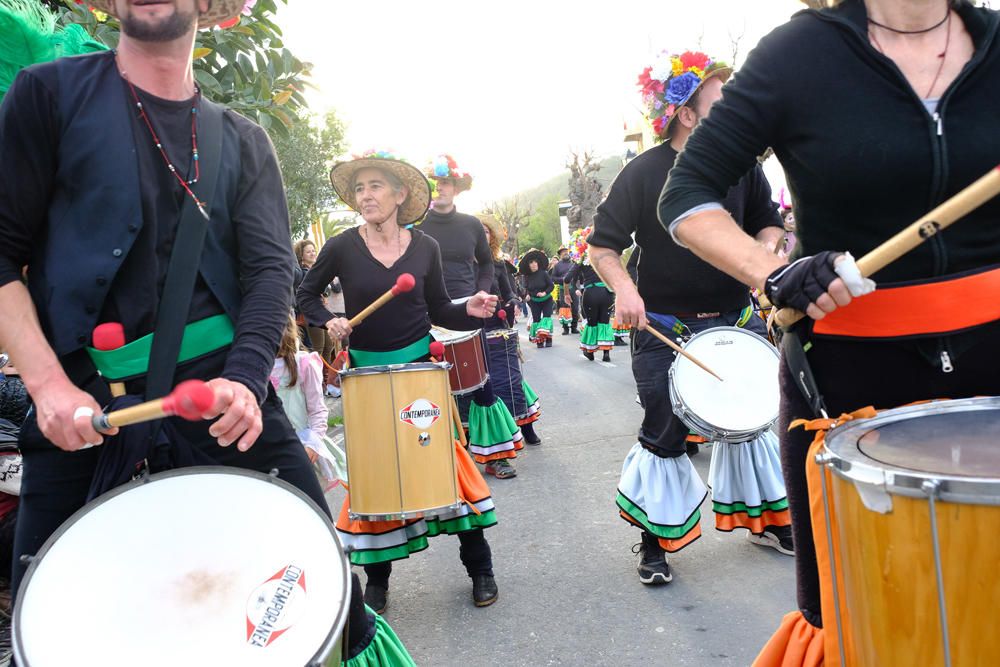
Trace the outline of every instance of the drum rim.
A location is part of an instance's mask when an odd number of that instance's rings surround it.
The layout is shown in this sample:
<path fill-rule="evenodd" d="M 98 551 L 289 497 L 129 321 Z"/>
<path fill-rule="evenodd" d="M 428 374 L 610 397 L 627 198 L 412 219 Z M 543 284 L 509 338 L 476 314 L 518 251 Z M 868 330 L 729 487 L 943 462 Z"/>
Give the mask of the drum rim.
<path fill-rule="evenodd" d="M 432 326 L 430 331 L 432 336 L 436 341 L 448 346 L 459 343 L 465 342 L 476 337 L 481 333 L 482 329 L 478 329 L 467 331 L 458 331 L 436 326 Z M 448 336 L 447 335 L 455 334 L 455 337 L 443 339 L 439 338 L 435 334 Z"/>
<path fill-rule="evenodd" d="M 728 430 L 707 421 L 693 412 L 675 387 L 675 379 L 677 359 L 675 359 L 668 371 L 668 390 L 673 412 L 685 425 L 714 442 L 721 442 L 731 444 L 746 442 L 754 439 L 771 428 L 777 420 L 780 412 L 780 402 L 772 417 L 760 428 L 740 430 Z M 723 330 L 738 332 L 758 339 L 766 345 L 780 363 L 780 352 L 767 339 L 751 331 L 735 326 L 720 326 L 709 328 L 691 336 L 681 345 L 685 350 L 692 341 L 706 334 Z"/>
<path fill-rule="evenodd" d="M 30 667 L 30 663 L 24 654 L 20 620 L 23 609 L 24 593 L 40 563 L 56 541 L 78 522 L 84 516 L 108 501 L 136 487 L 176 477 L 207 474 L 224 474 L 249 477 L 283 487 L 301 499 L 321 517 L 343 556 L 340 560 L 341 574 L 345 583 L 344 589 L 346 594 L 344 602 L 337 614 L 332 628 L 319 649 L 307 663 L 307 667 L 322 664 L 335 648 L 345 628 L 349 609 L 352 581 L 350 574 L 349 557 L 345 551 L 332 521 L 309 496 L 301 490 L 276 476 L 248 469 L 225 466 L 190 466 L 147 475 L 118 486 L 87 503 L 76 511 L 52 533 L 32 559 L 22 579 L 19 591 L 11 617 L 11 642 L 14 655 L 19 667 Z"/>
<path fill-rule="evenodd" d="M 448 371 L 452 367 L 451 363 L 444 361 L 439 362 L 419 362 L 400 364 L 369 366 L 347 369 L 339 371 L 340 377 L 345 378 L 353 376 L 410 372 L 429 370 L 441 370 Z"/>
<path fill-rule="evenodd" d="M 845 480 L 877 487 L 891 494 L 913 497 L 926 498 L 927 492 L 924 487 L 925 482 L 938 482 L 935 491 L 942 501 L 971 504 L 1000 505 L 1000 477 L 995 478 L 937 473 L 906 468 L 878 461 L 862 453 L 857 445 L 859 434 L 880 426 L 897 422 L 909 417 L 942 412 L 945 405 L 963 412 L 1000 410 L 1000 397 L 977 397 L 972 398 L 937 401 L 884 410 L 874 417 L 849 421 L 830 430 L 825 439 L 820 463 L 828 465 L 833 472 Z"/>

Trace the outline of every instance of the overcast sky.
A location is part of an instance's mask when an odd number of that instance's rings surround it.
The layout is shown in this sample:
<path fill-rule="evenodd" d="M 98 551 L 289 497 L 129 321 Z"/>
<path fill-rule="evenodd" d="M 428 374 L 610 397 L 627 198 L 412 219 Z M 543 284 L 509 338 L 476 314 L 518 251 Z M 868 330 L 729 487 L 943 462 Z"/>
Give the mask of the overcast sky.
<path fill-rule="evenodd" d="M 278 16 L 289 48 L 298 56 L 313 63 L 316 90 L 308 94 L 315 110 L 335 109 L 348 125 L 348 145 L 353 152 L 372 147 L 391 149 L 421 163 L 434 153 L 448 152 L 475 177 L 474 188 L 458 201 L 460 208 L 472 211 L 482 203 L 532 186 L 562 171 L 570 148 L 589 149 L 604 157 L 622 153 L 623 121 L 634 118 L 639 101 L 634 83 L 640 71 L 659 50 L 679 51 L 699 48 L 717 59 L 730 60 L 732 39 L 740 35 L 740 62 L 761 37 L 804 6 L 795 0 L 614 0 L 598 2 L 559 0 L 509 0 L 500 3 L 465 0 L 453 2 L 293 0 Z"/>

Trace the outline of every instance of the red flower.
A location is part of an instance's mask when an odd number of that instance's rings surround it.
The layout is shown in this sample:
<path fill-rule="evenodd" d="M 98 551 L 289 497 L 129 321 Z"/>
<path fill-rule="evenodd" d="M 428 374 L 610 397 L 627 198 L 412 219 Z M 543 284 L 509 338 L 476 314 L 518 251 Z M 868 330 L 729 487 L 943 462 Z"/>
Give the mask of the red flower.
<path fill-rule="evenodd" d="M 662 117 L 655 118 L 652 122 L 652 126 L 654 130 L 657 135 L 661 135 L 665 126 L 666 122 L 666 117 L 660 116 Z"/>
<path fill-rule="evenodd" d="M 694 66 L 704 71 L 710 59 L 706 54 L 699 52 L 693 52 L 687 51 L 680 55 L 679 58 L 686 71 Z"/>
<path fill-rule="evenodd" d="M 222 29 L 227 29 L 236 26 L 240 21 L 240 16 L 238 15 L 230 19 L 219 24 L 218 23 L 218 27 Z"/>
<path fill-rule="evenodd" d="M 652 80 L 651 76 L 650 78 L 651 67 L 646 67 L 640 74 L 637 81 L 637 85 L 644 91 L 642 92 L 647 92 L 647 88 Z"/>

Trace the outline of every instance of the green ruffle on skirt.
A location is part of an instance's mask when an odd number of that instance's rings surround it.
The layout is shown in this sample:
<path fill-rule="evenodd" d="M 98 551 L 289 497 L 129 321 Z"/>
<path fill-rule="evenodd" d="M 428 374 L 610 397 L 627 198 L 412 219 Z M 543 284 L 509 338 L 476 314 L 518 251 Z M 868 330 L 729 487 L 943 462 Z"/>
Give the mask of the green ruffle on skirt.
<path fill-rule="evenodd" d="M 585 325 L 581 333 L 580 345 L 589 349 L 595 349 L 601 345 L 611 347 L 614 345 L 614 331 L 609 323 L 601 323 L 595 326 Z"/>
<path fill-rule="evenodd" d="M 386 621 L 366 606 L 367 613 L 375 617 L 375 633 L 369 645 L 356 656 L 342 663 L 346 667 L 417 667 L 415 663 L 398 637 Z"/>
<path fill-rule="evenodd" d="M 552 318 L 551 316 L 545 317 L 531 325 L 529 333 L 530 338 L 534 339 L 539 329 L 545 330 L 550 336 L 553 330 L 553 323 Z"/>
<path fill-rule="evenodd" d="M 490 447 L 512 441 L 519 429 L 514 418 L 505 404 L 498 397 L 491 406 L 481 406 L 473 400 L 469 409 L 469 441 L 471 446 Z"/>
<path fill-rule="evenodd" d="M 530 406 L 538 401 L 538 396 L 526 381 L 522 379 L 522 389 L 524 394 L 525 400 L 527 405 Z"/>
<path fill-rule="evenodd" d="M 455 535 L 473 530 L 489 528 L 497 524 L 495 510 L 488 510 L 475 515 L 470 509 L 469 514 L 459 517 L 446 519 L 426 518 L 428 529 L 427 537 L 432 537 L 444 534 L 449 535 Z"/>

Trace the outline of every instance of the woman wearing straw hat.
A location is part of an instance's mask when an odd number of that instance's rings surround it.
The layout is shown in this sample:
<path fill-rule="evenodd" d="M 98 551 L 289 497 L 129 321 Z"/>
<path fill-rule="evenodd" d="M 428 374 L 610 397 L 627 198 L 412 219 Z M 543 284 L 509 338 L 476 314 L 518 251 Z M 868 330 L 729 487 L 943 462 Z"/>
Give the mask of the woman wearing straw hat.
<path fill-rule="evenodd" d="M 309 324 L 325 326 L 335 338 L 351 335 L 350 359 L 353 367 L 415 362 L 429 358 L 429 322 L 460 330 L 476 328 L 475 318 L 492 318 L 498 298 L 479 291 L 462 304 L 451 303 L 444 284 L 438 244 L 419 230 L 404 228 L 422 218 L 430 203 L 430 186 L 423 174 L 415 167 L 381 150 L 335 164 L 330 179 L 339 197 L 362 216 L 365 222 L 328 240 L 298 290 L 298 303 Z M 482 530 L 495 524 L 494 506 L 485 481 L 465 450 L 456 444 L 456 458 L 461 494 L 477 507 L 474 514 L 466 504 L 459 510 L 436 518 L 379 522 L 348 519 L 349 497 L 345 499 L 336 527 L 353 564 L 363 565 L 368 577 L 364 601 L 378 613 L 386 609 L 391 562 L 426 548 L 428 535 L 458 534 L 461 543 L 460 556 L 473 582 L 473 601 L 477 607 L 494 603 L 498 594 L 493 574 L 491 552 Z M 396 283 L 398 275 L 412 273 L 417 288 L 395 297 L 353 330 L 347 318 L 335 318 L 323 306 L 321 293 L 334 276 L 340 277 L 348 319 L 354 316 Z"/>

